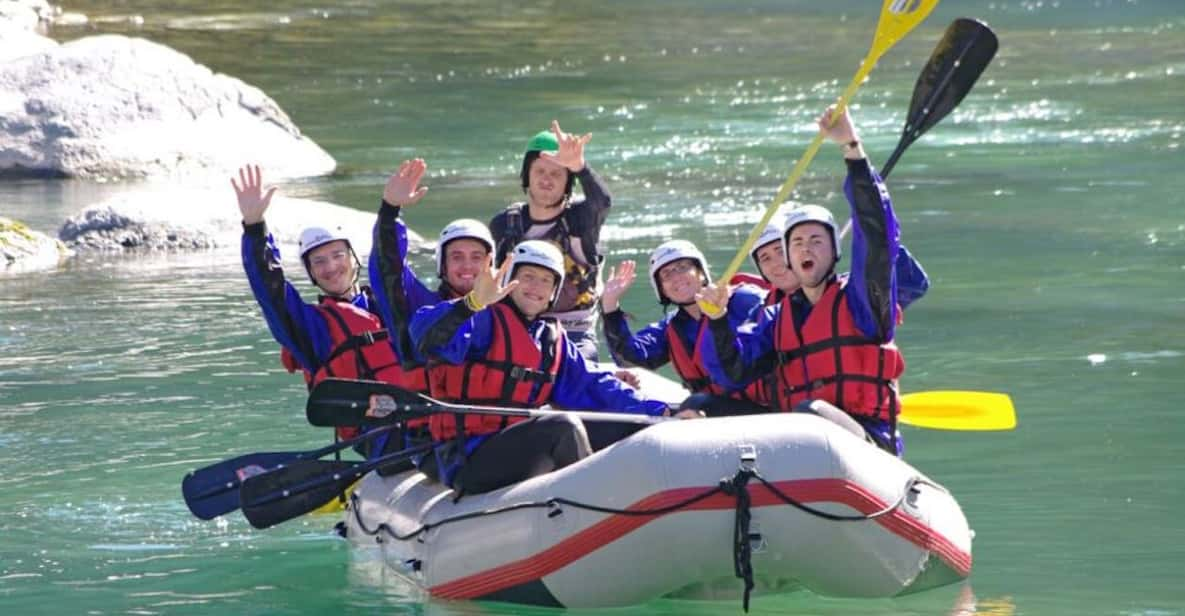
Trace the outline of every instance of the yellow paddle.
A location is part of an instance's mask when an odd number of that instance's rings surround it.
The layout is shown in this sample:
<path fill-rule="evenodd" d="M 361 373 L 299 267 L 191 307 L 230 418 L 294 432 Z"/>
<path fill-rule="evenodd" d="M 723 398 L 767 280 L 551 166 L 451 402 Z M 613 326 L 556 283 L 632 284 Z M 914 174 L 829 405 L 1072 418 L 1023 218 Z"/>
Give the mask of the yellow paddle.
<path fill-rule="evenodd" d="M 989 431 L 1013 429 L 1017 423 L 1015 411 L 1011 398 L 1007 394 L 975 391 L 920 391 L 903 395 L 899 423 L 925 428 L 952 430 Z"/>
<path fill-rule="evenodd" d="M 913 29 L 934 9 L 940 0 L 884 0 L 880 17 L 871 47 L 858 70 L 837 103 L 831 119 L 833 123 L 843 112 L 850 100 L 884 53 Z M 789 195 L 820 147 L 825 136 L 820 131 L 797 163 L 760 220 L 752 230 L 719 280 L 719 285 L 724 286 L 739 269 L 754 242 L 769 222 L 778 207 Z"/>

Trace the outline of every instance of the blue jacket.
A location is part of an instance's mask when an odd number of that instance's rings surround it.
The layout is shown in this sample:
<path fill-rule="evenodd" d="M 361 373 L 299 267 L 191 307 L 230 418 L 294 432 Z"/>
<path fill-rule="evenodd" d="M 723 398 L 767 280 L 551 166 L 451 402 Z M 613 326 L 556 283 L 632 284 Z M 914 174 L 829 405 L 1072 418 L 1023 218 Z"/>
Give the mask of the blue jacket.
<path fill-rule="evenodd" d="M 896 271 L 899 249 L 899 228 L 886 188 L 867 160 L 848 161 L 845 194 L 852 209 L 853 233 L 850 279 L 844 288 L 855 325 L 869 338 L 884 342 L 893 341 L 898 307 L 898 287 Z M 735 387 L 759 377 L 775 366 L 774 332 L 783 304 L 765 307 L 754 326 L 737 331 L 723 318 L 711 322 L 711 335 L 706 338 L 701 349 L 706 366 L 715 381 L 726 387 Z M 795 325 L 801 325 L 812 306 L 800 289 L 790 297 Z M 879 434 L 889 432 L 890 426 L 865 425 Z"/>
<path fill-rule="evenodd" d="M 241 253 L 243 264 L 251 289 L 275 340 L 291 353 L 301 368 L 314 374 L 328 358 L 332 345 L 328 326 L 322 313 L 312 304 L 306 303 L 294 286 L 286 280 L 281 264 L 280 252 L 273 238 L 266 230 L 266 222 L 245 226 L 241 244 Z M 364 288 L 352 301 L 355 306 L 379 315 L 378 308 L 368 289 Z"/>
<path fill-rule="evenodd" d="M 405 365 L 418 365 L 424 363 L 424 359 L 417 351 L 408 334 L 408 326 L 414 313 L 422 307 L 439 303 L 455 296 L 444 283 L 438 289 L 431 289 L 421 281 L 407 261 L 408 245 L 407 228 L 400 217 L 401 208 L 390 204 L 383 200 L 373 232 L 373 247 L 368 264 L 369 278 L 375 286 L 373 292 L 381 318 L 396 335 L 392 337 L 396 354 Z"/>
<path fill-rule="evenodd" d="M 620 310 L 604 314 L 605 332 L 610 351 L 616 363 L 625 366 L 639 366 L 649 369 L 656 369 L 671 361 L 669 344 L 666 332 L 668 324 L 672 325 L 687 349 L 694 355 L 701 321 L 691 318 L 685 310 L 679 309 L 666 317 L 641 329 L 635 333 L 631 333 L 624 311 Z M 730 327 L 739 328 L 747 322 L 748 316 L 761 308 L 766 294 L 764 290 L 752 285 L 741 285 L 734 290 L 729 299 L 727 316 Z"/>
<path fill-rule="evenodd" d="M 559 327 L 563 355 L 549 403 L 558 407 L 570 409 L 587 409 L 661 416 L 668 409 L 664 403 L 647 399 L 608 372 L 597 369 L 587 361 Z M 410 326 L 411 337 L 417 348 L 424 356 L 459 365 L 467 361 L 484 358 L 491 344 L 494 325 L 490 310 L 471 312 L 462 300 L 453 300 L 421 308 L 413 316 Z M 538 346 L 544 320 L 536 319 L 526 326 Z"/>

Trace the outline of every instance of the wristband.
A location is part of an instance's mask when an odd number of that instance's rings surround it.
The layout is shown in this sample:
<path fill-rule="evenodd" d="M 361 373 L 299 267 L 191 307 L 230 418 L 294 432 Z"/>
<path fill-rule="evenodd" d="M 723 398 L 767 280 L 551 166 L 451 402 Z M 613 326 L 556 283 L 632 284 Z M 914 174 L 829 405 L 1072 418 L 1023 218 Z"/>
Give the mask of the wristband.
<path fill-rule="evenodd" d="M 470 311 L 475 313 L 481 311 L 485 306 L 476 300 L 475 292 L 472 291 L 464 296 L 464 302 L 466 306 Z"/>

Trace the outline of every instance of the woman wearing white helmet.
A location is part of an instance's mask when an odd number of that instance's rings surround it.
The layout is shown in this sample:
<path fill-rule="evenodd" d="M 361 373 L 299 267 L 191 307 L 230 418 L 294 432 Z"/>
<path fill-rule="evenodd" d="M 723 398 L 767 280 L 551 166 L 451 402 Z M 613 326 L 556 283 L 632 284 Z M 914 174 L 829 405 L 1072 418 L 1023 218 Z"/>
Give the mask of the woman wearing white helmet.
<path fill-rule="evenodd" d="M 276 189 L 263 190 L 262 175 L 258 166 L 244 166 L 232 180 L 243 222 L 242 250 L 243 264 L 252 290 L 273 335 L 282 348 L 282 361 L 289 371 L 302 370 L 309 387 L 328 377 L 338 377 L 380 380 L 402 385 L 405 381 L 403 370 L 390 342 L 388 332 L 377 313 L 377 304 L 369 288 L 358 284 L 359 263 L 350 242 L 339 229 L 313 227 L 303 230 L 299 238 L 299 253 L 307 273 L 322 294 L 317 303 L 305 303 L 296 288 L 285 279 L 279 252 L 263 218 Z M 385 431 L 364 442 L 370 455 L 379 455 L 388 442 L 390 431 Z M 337 435 L 343 438 L 356 437 L 356 429 L 339 428 Z M 396 438 L 389 441 L 398 444 L 402 440 Z"/>
<path fill-rule="evenodd" d="M 807 410 L 823 415 L 899 456 L 903 448 L 895 429 L 900 402 L 895 382 L 904 370 L 904 359 L 893 342 L 898 308 L 898 290 L 894 269 L 899 251 L 899 227 L 885 186 L 867 159 L 846 109 L 832 126 L 830 108 L 817 119 L 821 132 L 841 145 L 848 172 L 844 190 L 852 209 L 853 227 L 852 270 L 846 279 L 834 273 L 841 256 L 839 231 L 831 212 L 819 206 L 805 206 L 792 210 L 783 221 L 782 244 L 787 263 L 802 284 L 800 289 L 766 312 L 767 317 L 740 336 L 723 317 L 726 311 L 714 314 L 701 350 L 711 376 L 724 383 L 745 382 L 773 366 L 776 382 L 773 408 L 784 411 Z M 708 288 L 699 297 L 717 306 L 727 302 L 728 289 Z"/>
<path fill-rule="evenodd" d="M 409 331 L 420 352 L 435 361 L 429 376 L 432 396 L 450 401 L 534 408 L 548 403 L 562 408 L 603 409 L 660 416 L 668 410 L 662 402 L 647 400 L 610 373 L 593 369 L 555 319 L 542 316 L 555 302 L 564 279 L 564 257 L 554 245 L 540 240 L 528 240 L 515 247 L 496 274 L 484 269 L 478 276 L 472 291 L 463 298 L 420 309 L 413 318 Z M 512 423 L 498 417 L 469 415 L 461 419 L 450 414 L 436 414 L 429 419 L 432 437 L 437 442 L 436 455 L 421 468 L 461 492 L 480 493 L 570 464 L 591 453 L 588 438 L 581 422 L 561 415 Z"/>
<path fill-rule="evenodd" d="M 674 312 L 634 333 L 630 329 L 624 313 L 620 308 L 620 299 L 635 280 L 636 263 L 631 260 L 624 261 L 610 273 L 602 298 L 605 331 L 611 353 L 618 364 L 656 369 L 670 362 L 692 396 L 683 406 L 721 415 L 743 408 L 751 413 L 769 403 L 764 380 L 758 379 L 742 387 L 725 389 L 712 382 L 699 356 L 698 341 L 708 327 L 708 321 L 695 301 L 695 295 L 711 282 L 707 261 L 701 251 L 691 242 L 684 240 L 671 240 L 661 244 L 652 252 L 649 260 L 648 279 L 657 299 L 664 307 L 673 304 L 678 308 Z M 765 293 L 755 286 L 743 285 L 729 298 L 731 314 L 736 315 L 738 328 L 749 313 L 761 305 Z"/>

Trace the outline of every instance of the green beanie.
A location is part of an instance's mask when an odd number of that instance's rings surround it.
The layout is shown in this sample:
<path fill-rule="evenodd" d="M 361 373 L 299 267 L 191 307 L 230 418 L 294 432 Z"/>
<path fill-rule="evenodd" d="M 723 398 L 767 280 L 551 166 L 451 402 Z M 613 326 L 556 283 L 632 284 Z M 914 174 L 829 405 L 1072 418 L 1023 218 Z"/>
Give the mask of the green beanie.
<path fill-rule="evenodd" d="M 546 151 L 553 152 L 558 151 L 559 145 L 555 135 L 550 131 L 545 130 L 538 133 L 530 140 L 525 151 Z"/>

